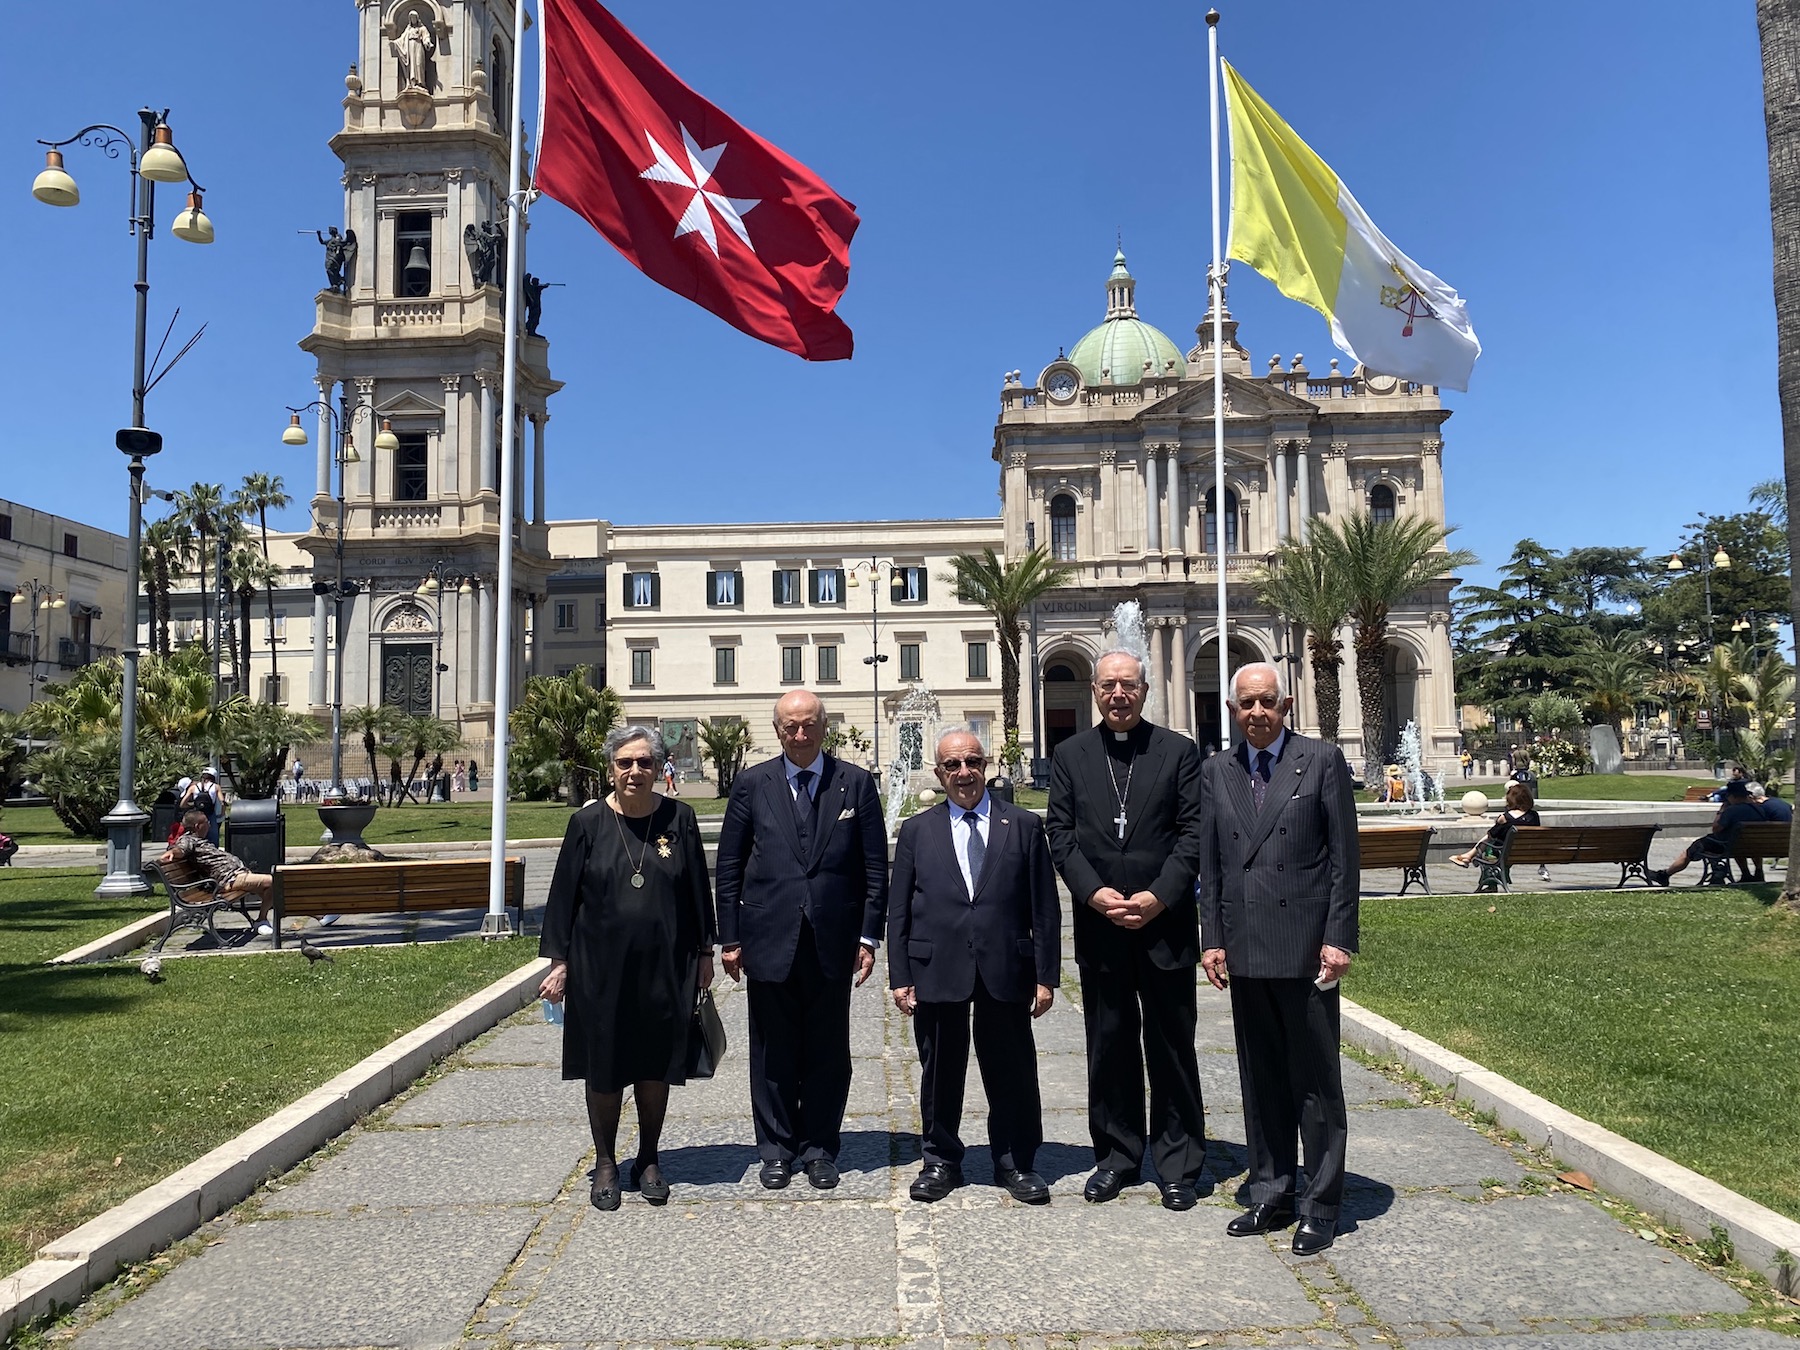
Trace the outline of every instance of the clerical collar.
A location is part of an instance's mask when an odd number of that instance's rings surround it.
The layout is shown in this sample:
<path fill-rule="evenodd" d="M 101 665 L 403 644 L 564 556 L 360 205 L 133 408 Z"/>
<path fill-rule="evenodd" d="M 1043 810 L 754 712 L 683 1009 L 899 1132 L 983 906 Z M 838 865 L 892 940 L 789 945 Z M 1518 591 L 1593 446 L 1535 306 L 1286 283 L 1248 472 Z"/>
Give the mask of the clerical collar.
<path fill-rule="evenodd" d="M 1104 741 L 1110 750 L 1121 753 L 1130 750 L 1141 751 L 1148 741 L 1151 733 L 1151 724 L 1141 718 L 1132 728 L 1124 732 L 1119 732 L 1103 725 Z"/>

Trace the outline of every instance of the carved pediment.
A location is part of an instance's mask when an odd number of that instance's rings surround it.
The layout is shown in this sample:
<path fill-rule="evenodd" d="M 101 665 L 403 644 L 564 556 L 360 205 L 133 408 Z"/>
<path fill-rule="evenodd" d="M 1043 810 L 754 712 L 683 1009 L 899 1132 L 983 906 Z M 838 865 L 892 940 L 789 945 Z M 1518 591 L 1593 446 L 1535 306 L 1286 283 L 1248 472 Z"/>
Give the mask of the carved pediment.
<path fill-rule="evenodd" d="M 441 403 L 436 403 L 411 390 L 405 390 L 376 407 L 377 415 L 386 418 L 432 417 L 443 417 L 445 409 Z"/>
<path fill-rule="evenodd" d="M 1313 415 L 1317 410 L 1311 402 L 1265 383 L 1227 374 L 1225 384 L 1225 413 L 1228 418 L 1253 418 L 1273 416 Z M 1213 412 L 1213 379 L 1208 376 L 1147 407 L 1145 416 L 1177 416 L 1185 420 L 1200 418 L 1210 419 Z"/>

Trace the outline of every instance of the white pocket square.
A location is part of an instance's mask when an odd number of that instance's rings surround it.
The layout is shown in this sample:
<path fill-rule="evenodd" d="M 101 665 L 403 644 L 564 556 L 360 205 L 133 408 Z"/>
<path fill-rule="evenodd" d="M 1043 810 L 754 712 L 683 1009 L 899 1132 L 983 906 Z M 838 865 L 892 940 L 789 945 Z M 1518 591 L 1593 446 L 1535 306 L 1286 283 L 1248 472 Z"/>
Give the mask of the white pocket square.
<path fill-rule="evenodd" d="M 837 818 L 839 821 L 853 818 L 856 814 L 856 808 L 852 807 L 847 807 L 842 810 Z"/>

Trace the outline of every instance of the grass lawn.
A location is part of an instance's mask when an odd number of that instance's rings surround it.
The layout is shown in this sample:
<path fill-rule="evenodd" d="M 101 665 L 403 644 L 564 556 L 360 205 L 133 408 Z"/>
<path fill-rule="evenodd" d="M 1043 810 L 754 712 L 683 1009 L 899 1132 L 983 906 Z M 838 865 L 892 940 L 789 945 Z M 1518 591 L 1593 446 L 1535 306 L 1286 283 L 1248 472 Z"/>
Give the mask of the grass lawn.
<path fill-rule="evenodd" d="M 1793 1144 L 1794 1107 L 1800 1099 L 1800 915 L 1769 905 L 1777 888 L 1705 889 L 1678 887 L 1617 893 L 1428 897 L 1366 902 L 1362 909 L 1362 952 L 1346 988 L 1357 1001 L 1575 1111 L 1793 1218 L 1800 1218 L 1800 1156 Z"/>
<path fill-rule="evenodd" d="M 98 847 L 103 841 L 77 839 L 48 807 L 9 806 L 0 811 L 0 830 L 15 839 L 20 845 L 43 844 L 91 844 Z"/>
<path fill-rule="evenodd" d="M 1630 774 L 1594 774 L 1539 778 L 1539 800 L 1593 800 L 1659 802 L 1681 802 L 1686 788 L 1692 785 L 1704 785 L 1710 790 L 1718 786 L 1716 781 L 1697 778 L 1634 773 Z"/>
<path fill-rule="evenodd" d="M 198 958 L 165 962 L 165 982 L 151 986 L 132 961 L 53 969 L 41 962 L 155 908 L 141 901 L 95 901 L 96 869 L 34 871 L 0 874 L 0 1273 L 28 1262 L 37 1247 L 170 1173 L 532 957 L 536 943 L 485 943 L 467 940 L 383 950 L 339 951 L 333 963 L 312 967 L 296 955 Z"/>

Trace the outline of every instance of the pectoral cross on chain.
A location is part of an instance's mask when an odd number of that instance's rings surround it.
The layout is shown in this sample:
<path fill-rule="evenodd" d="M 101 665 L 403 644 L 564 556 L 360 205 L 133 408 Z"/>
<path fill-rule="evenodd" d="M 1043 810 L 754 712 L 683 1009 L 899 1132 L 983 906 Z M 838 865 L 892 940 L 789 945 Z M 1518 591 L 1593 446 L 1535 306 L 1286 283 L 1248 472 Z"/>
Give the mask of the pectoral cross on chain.
<path fill-rule="evenodd" d="M 1125 812 L 1122 806 L 1120 813 L 1112 819 L 1117 828 L 1117 836 L 1119 841 L 1123 842 L 1127 820 Z"/>

